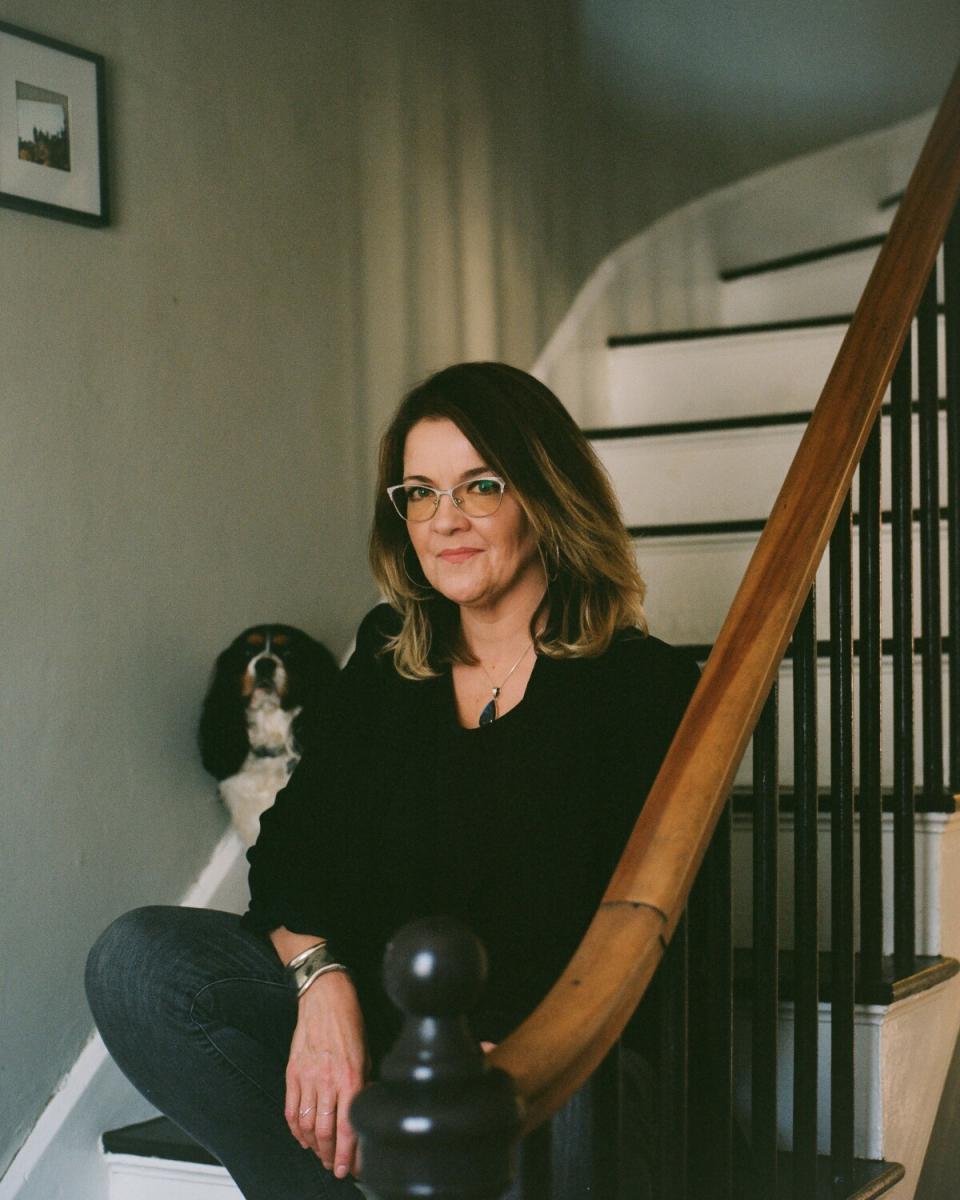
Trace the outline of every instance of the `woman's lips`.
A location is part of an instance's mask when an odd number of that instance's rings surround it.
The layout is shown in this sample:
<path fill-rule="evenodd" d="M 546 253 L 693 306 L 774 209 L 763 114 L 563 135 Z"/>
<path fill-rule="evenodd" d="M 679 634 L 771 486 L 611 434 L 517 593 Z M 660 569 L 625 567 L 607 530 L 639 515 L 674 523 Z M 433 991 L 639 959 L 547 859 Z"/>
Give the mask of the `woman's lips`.
<path fill-rule="evenodd" d="M 449 563 L 461 563 L 467 561 L 480 552 L 478 549 L 470 548 L 453 548 L 440 553 L 438 557 Z"/>

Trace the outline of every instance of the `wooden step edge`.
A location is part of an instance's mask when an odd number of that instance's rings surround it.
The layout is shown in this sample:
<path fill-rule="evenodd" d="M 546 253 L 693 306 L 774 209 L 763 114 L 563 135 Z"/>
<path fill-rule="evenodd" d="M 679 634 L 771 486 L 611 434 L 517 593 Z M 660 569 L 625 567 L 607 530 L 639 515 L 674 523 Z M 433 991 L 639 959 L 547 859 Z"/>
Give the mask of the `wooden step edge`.
<path fill-rule="evenodd" d="M 832 1159 L 828 1156 L 817 1156 L 815 1186 L 804 1194 L 804 1200 L 876 1200 L 904 1178 L 906 1170 L 900 1163 L 877 1160 L 854 1159 L 852 1176 L 846 1183 L 835 1180 Z M 793 1181 L 795 1156 L 788 1152 L 778 1154 L 778 1171 L 776 1200 L 796 1200 Z M 737 1175 L 735 1196 L 754 1196 L 752 1182 L 745 1172 Z"/>
<path fill-rule="evenodd" d="M 105 1132 L 101 1139 L 105 1153 L 118 1154 L 196 1164 L 220 1166 L 220 1161 L 192 1139 L 167 1117 L 162 1116 L 146 1121 Z"/>
<path fill-rule="evenodd" d="M 852 319 L 851 314 L 833 314 L 760 323 L 696 328 L 638 334 L 620 334 L 607 336 L 607 348 L 615 349 L 659 343 L 704 340 L 722 337 L 737 337 L 758 334 L 799 331 L 841 325 L 848 325 Z M 945 312 L 944 304 L 938 303 L 937 308 L 938 316 L 942 318 Z"/>
<path fill-rule="evenodd" d="M 890 1006 L 940 985 L 960 973 L 960 963 L 954 957 L 917 955 L 910 971 L 900 971 L 892 956 L 884 956 L 881 976 L 878 980 L 861 978 L 860 957 L 858 953 L 855 957 L 855 1004 L 862 1006 Z M 734 995 L 742 1002 L 752 995 L 753 970 L 752 951 L 749 947 L 735 947 L 733 952 L 734 970 Z M 779 953 L 778 991 L 780 1002 L 791 1002 L 794 998 L 794 951 L 782 949 Z M 818 994 L 820 1003 L 830 1003 L 832 996 L 832 956 L 830 950 L 819 953 Z"/>
<path fill-rule="evenodd" d="M 589 428 L 582 431 L 588 440 L 599 441 L 718 432 L 738 431 L 787 425 L 805 425 L 813 414 L 811 409 L 773 413 L 753 414 L 714 418 L 698 418 L 679 421 Z M 891 416 L 891 404 L 883 403 L 881 410 L 882 417 Z M 947 409 L 947 401 L 942 397 L 938 402 L 938 408 L 944 413 Z M 912 401 L 911 408 L 915 415 L 919 414 L 919 401 Z"/>
<path fill-rule="evenodd" d="M 686 329 L 640 334 L 611 335 L 606 341 L 610 349 L 675 341 L 687 341 L 723 337 L 747 336 L 754 334 L 785 332 L 849 324 L 852 318 L 850 313 L 829 315 L 751 324 Z"/>
<path fill-rule="evenodd" d="M 626 526 L 630 538 L 647 540 L 658 538 L 705 536 L 719 534 L 763 532 L 767 518 L 742 518 L 712 521 L 674 522 Z M 942 506 L 937 516 L 941 522 L 946 523 L 950 515 L 947 506 Z M 886 526 L 892 523 L 891 510 L 882 510 L 881 523 Z M 922 512 L 917 507 L 912 514 L 914 524 L 919 524 Z M 860 525 L 860 512 L 853 512 L 852 522 L 855 529 Z"/>
<path fill-rule="evenodd" d="M 947 790 L 940 794 L 929 796 L 920 788 L 915 788 L 913 809 L 915 813 L 923 815 L 951 815 L 957 812 L 957 796 Z M 753 789 L 747 786 L 739 786 L 731 792 L 732 810 L 734 814 L 750 815 L 753 811 L 754 797 Z M 792 816 L 796 807 L 796 794 L 791 788 L 784 788 L 779 793 L 779 811 L 782 816 Z M 817 800 L 817 811 L 828 815 L 832 810 L 832 796 L 829 790 L 819 790 Z M 892 790 L 884 789 L 881 796 L 882 813 L 892 813 L 895 809 L 895 799 Z M 854 813 L 860 813 L 860 792 L 854 792 Z"/>
<path fill-rule="evenodd" d="M 676 647 L 701 664 L 705 662 L 713 648 L 713 643 L 675 643 Z M 829 640 L 820 639 L 817 643 L 817 659 L 826 659 L 830 658 L 831 644 Z M 881 640 L 881 653 L 884 658 L 891 658 L 893 653 L 893 638 L 886 638 Z M 951 646 L 951 639 L 949 635 L 943 635 L 940 640 L 940 649 L 942 656 L 948 654 Z M 922 640 L 919 636 L 914 639 L 914 656 L 918 664 L 922 648 Z M 792 642 L 783 655 L 784 661 L 792 661 L 793 655 Z M 860 650 L 860 639 L 854 639 L 853 652 L 855 663 Z"/>
<path fill-rule="evenodd" d="M 785 270 L 836 257 L 878 247 L 883 244 L 887 234 L 880 233 L 866 236 L 756 262 L 738 267 L 719 271 L 719 278 L 726 283 L 749 277 L 781 270 Z"/>

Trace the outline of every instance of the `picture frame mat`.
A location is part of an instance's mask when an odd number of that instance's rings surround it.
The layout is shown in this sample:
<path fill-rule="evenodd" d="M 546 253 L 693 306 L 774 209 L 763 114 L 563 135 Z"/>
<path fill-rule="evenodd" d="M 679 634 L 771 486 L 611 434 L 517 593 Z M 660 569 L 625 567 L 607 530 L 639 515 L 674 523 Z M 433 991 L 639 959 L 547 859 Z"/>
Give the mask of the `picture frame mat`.
<path fill-rule="evenodd" d="M 102 212 L 99 163 L 100 159 L 96 62 L 35 42 L 0 27 L 0 78 L 3 82 L 0 98 L 0 191 L 42 203 L 67 207 L 96 216 Z M 71 156 L 71 169 L 69 173 L 20 160 L 18 152 L 18 121 L 16 85 L 18 81 L 67 95 L 69 99 Z"/>

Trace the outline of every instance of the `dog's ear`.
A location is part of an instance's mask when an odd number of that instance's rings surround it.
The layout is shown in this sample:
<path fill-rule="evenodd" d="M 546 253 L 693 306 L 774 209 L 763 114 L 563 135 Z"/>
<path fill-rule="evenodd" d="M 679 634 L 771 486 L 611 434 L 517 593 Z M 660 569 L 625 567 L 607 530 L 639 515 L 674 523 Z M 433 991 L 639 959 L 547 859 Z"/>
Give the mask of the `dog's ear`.
<path fill-rule="evenodd" d="M 219 781 L 236 773 L 244 761 L 249 749 L 245 703 L 240 691 L 240 670 L 233 667 L 231 651 L 229 648 L 218 658 L 202 708 L 198 732 L 198 744 L 204 768 Z"/>

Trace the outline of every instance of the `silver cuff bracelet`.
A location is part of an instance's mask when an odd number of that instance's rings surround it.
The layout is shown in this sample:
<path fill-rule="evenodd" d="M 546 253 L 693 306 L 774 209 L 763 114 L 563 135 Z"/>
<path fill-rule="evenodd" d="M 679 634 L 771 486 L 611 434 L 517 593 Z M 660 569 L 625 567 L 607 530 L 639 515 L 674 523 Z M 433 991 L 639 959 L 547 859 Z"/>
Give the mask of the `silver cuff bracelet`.
<path fill-rule="evenodd" d="M 287 964 L 287 969 L 296 988 L 298 998 L 302 996 L 309 986 L 322 975 L 334 971 L 347 971 L 346 966 L 333 960 L 328 953 L 325 942 L 301 952 Z"/>

